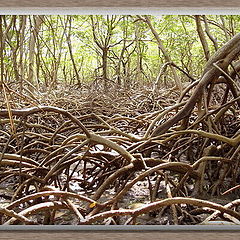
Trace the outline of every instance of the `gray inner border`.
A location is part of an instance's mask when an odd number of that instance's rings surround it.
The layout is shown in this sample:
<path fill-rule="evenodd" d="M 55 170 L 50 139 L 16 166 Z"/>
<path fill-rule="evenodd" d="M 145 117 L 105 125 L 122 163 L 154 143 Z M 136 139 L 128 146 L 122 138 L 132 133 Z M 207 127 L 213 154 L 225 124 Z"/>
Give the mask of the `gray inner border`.
<path fill-rule="evenodd" d="M 103 15 L 107 14 L 120 15 L 132 15 L 137 14 L 141 15 L 145 14 L 154 15 L 196 15 L 201 14 L 212 15 L 210 14 L 219 15 L 240 15 L 240 7 L 231 8 L 225 7 L 214 7 L 191 7 L 187 8 L 183 7 L 177 7 L 173 8 L 165 7 L 161 8 L 157 7 L 124 7 L 120 8 L 114 7 L 40 7 L 42 8 L 32 7 L 0 7 L 0 14 L 3 15 L 53 15 L 85 15 L 96 14 Z"/>
<path fill-rule="evenodd" d="M 32 231 L 88 231 L 132 231 L 130 232 L 139 231 L 195 231 L 240 231 L 240 225 L 229 225 L 231 226 L 225 225 L 106 225 L 51 225 L 0 225 L 0 231 L 27 231 L 25 230 Z"/>
<path fill-rule="evenodd" d="M 100 7 L 51 7 L 47 8 L 43 7 L 39 8 L 31 7 L 13 7 L 6 8 L 0 7 L 0 14 L 3 15 L 70 15 L 80 15 L 98 14 L 130 15 L 138 14 L 161 15 L 196 15 L 201 14 L 212 15 L 210 14 L 219 15 L 240 15 L 240 7 L 232 8 L 213 8 L 209 7 L 187 8 L 183 7 L 171 8 L 155 8 L 147 7 L 149 8 L 133 7 L 132 8 Z M 115 225 L 108 226 L 100 225 L 39 225 L 0 225 L 0 231 L 74 231 L 137 231 L 207 231 L 240 231 L 240 225 L 137 225 L 133 226 Z"/>

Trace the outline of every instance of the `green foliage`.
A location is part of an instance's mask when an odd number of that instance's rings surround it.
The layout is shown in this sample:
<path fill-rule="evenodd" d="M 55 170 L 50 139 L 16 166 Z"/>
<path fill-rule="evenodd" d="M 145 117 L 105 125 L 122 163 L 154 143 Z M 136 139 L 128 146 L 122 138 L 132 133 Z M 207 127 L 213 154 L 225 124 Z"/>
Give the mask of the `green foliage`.
<path fill-rule="evenodd" d="M 102 71 L 102 56 L 103 52 L 102 48 L 107 48 L 107 72 L 110 79 L 117 75 L 123 79 L 129 78 L 132 79 L 140 68 L 141 79 L 146 80 L 155 81 L 160 70 L 165 61 L 163 54 L 158 47 L 157 42 L 147 24 L 138 16 L 87 15 L 57 16 L 54 15 L 50 16 L 45 16 L 39 32 L 36 37 L 35 51 L 36 59 L 34 68 L 35 74 L 39 78 L 37 82 L 51 82 L 53 78 L 54 72 L 57 73 L 57 80 L 70 83 L 74 83 L 76 78 L 73 66 L 73 59 L 77 68 L 81 81 L 90 81 L 101 75 Z M 161 40 L 175 64 L 188 73 L 196 78 L 200 76 L 206 61 L 201 43 L 196 28 L 196 24 L 194 16 L 179 15 L 167 15 L 163 16 L 150 16 L 151 21 Z M 26 24 L 21 27 L 22 16 L 4 16 L 3 32 L 5 33 L 4 52 L 4 59 L 6 79 L 15 79 L 14 69 L 20 73 L 20 66 L 25 71 L 23 75 L 27 77 L 27 74 L 30 38 L 34 31 L 34 16 L 27 16 Z M 211 15 L 206 17 L 209 29 L 211 34 L 217 41 L 219 48 L 229 39 L 240 30 L 240 16 L 219 16 Z M 205 37 L 207 41 L 211 56 L 216 51 L 212 42 L 205 31 Z M 73 58 L 71 58 L 67 37 L 69 30 Z M 201 22 L 203 30 L 207 30 L 202 17 Z M 183 81 L 188 81 L 184 75 L 178 72 Z M 70 29 L 69 18 L 71 21 L 71 29 Z M 12 63 L 17 61 L 17 66 Z"/>

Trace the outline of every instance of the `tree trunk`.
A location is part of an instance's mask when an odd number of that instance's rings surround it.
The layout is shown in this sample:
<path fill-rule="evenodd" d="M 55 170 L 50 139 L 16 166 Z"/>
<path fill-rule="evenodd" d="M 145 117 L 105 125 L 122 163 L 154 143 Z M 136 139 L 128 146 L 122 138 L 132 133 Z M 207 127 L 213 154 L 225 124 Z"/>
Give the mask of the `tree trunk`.
<path fill-rule="evenodd" d="M 0 42 L 1 46 L 0 51 L 0 56 L 1 72 L 0 84 L 0 88 L 1 90 L 4 80 L 4 69 L 3 54 L 4 47 L 3 36 L 3 28 L 2 30 L 3 23 L 2 19 L 3 17 L 4 16 L 0 15 Z"/>
<path fill-rule="evenodd" d="M 72 51 L 71 38 L 71 18 L 69 18 L 69 31 L 67 37 L 67 42 L 69 50 L 70 57 L 72 62 L 73 66 L 77 81 L 79 89 L 81 87 L 81 83 L 79 75 L 75 61 Z"/>
<path fill-rule="evenodd" d="M 140 45 L 140 35 L 139 24 L 137 21 L 136 25 L 136 29 L 135 33 L 136 39 L 136 46 L 137 60 L 136 65 L 137 63 L 136 70 L 136 76 L 135 78 L 137 82 L 141 81 L 142 79 L 141 75 L 142 71 L 142 66 L 141 66 L 142 64 L 141 63 L 142 61 Z"/>
<path fill-rule="evenodd" d="M 207 19 L 205 15 L 203 17 L 205 25 L 205 29 L 207 34 L 209 38 L 212 42 L 214 46 L 216 52 L 218 50 L 218 46 L 217 39 L 213 37 L 211 33 L 210 34 L 210 29 L 209 28 Z"/>
<path fill-rule="evenodd" d="M 198 34 L 203 48 L 206 60 L 209 60 L 210 56 L 210 52 L 208 46 L 207 41 L 205 37 L 203 29 L 202 29 L 200 17 L 199 15 L 196 15 L 195 18 L 197 29 Z"/>
<path fill-rule="evenodd" d="M 108 80 L 107 76 L 108 78 L 107 73 L 107 60 L 108 50 L 107 48 L 103 48 L 102 51 L 102 63 L 103 75 L 104 85 L 104 89 L 107 90 L 107 78 Z"/>
<path fill-rule="evenodd" d="M 41 24 L 42 24 L 44 16 L 34 16 L 33 18 L 34 22 L 34 26 L 31 31 L 31 34 L 29 44 L 29 61 L 28 76 L 28 80 L 30 84 L 33 84 L 34 84 L 34 66 L 35 48 L 37 36 L 39 32 Z M 33 91 L 33 89 L 30 85 L 29 88 L 30 91 Z"/>
<path fill-rule="evenodd" d="M 23 79 L 25 74 L 23 73 L 25 72 L 24 69 L 23 57 L 24 49 L 23 50 L 24 37 L 26 22 L 26 16 L 21 16 L 20 19 L 21 19 L 20 30 L 19 50 L 19 63 L 20 67 L 19 65 L 20 71 L 20 90 L 22 93 L 23 85 Z"/>
<path fill-rule="evenodd" d="M 152 33 L 157 41 L 159 49 L 161 50 L 163 54 L 166 61 L 167 62 L 173 62 L 170 56 L 162 43 L 162 42 L 157 32 L 153 26 L 148 16 L 145 16 L 145 21 L 148 25 L 151 30 Z M 174 67 L 170 66 L 171 70 L 173 74 L 176 87 L 180 90 L 180 93 L 182 93 L 182 85 L 181 81 L 178 76 Z"/>

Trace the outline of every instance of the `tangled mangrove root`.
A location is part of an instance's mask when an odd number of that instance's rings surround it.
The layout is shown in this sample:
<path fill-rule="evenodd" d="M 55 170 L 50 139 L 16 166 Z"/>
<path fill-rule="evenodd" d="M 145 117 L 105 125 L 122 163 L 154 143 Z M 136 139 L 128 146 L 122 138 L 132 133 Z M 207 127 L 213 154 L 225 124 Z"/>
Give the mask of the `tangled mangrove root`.
<path fill-rule="evenodd" d="M 111 91 L 105 94 L 94 95 L 92 91 L 83 89 L 70 92 L 57 90 L 36 99 L 27 98 L 5 86 L 4 90 L 9 92 L 12 99 L 3 99 L 3 106 L 0 110 L 0 188 L 5 190 L 0 192 L 0 218 L 2 224 L 154 224 L 208 224 L 217 219 L 233 224 L 239 224 L 240 218 L 238 192 L 240 181 L 239 167 L 240 151 L 240 112 L 239 77 L 233 64 L 240 51 L 239 39 L 240 35 L 237 35 L 215 54 L 208 63 L 202 77 L 187 88 L 179 98 L 175 96 L 170 99 L 162 92 L 155 89 L 154 93 L 148 89 L 133 89 L 129 91 Z M 232 64 L 232 71 L 228 69 Z M 61 93 L 62 98 L 57 97 Z"/>

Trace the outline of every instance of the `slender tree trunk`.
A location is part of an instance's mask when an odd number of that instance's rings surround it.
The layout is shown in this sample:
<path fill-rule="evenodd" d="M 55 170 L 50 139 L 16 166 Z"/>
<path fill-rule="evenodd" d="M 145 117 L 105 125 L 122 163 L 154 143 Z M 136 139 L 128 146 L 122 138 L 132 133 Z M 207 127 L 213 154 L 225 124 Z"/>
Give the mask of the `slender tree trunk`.
<path fill-rule="evenodd" d="M 204 32 L 202 28 L 200 17 L 199 15 L 196 15 L 195 18 L 197 29 L 198 34 L 203 48 L 206 60 L 208 61 L 210 57 L 210 53 L 208 45 L 206 38 L 204 34 Z"/>
<path fill-rule="evenodd" d="M 224 17 L 221 15 L 220 18 L 222 22 L 222 31 L 223 29 L 225 36 L 227 42 L 228 40 L 229 42 L 230 38 L 227 31 Z"/>
<path fill-rule="evenodd" d="M 101 69 L 102 67 L 102 76 L 104 84 L 104 91 L 107 91 L 108 71 L 108 57 L 109 49 L 117 44 L 110 45 L 113 33 L 113 29 L 117 26 L 116 17 L 117 16 L 113 16 L 110 21 L 108 14 L 107 16 L 107 20 L 105 24 L 106 28 L 106 33 L 100 31 L 99 25 L 99 21 L 98 20 L 94 22 L 94 20 L 93 16 L 90 16 L 91 22 L 92 31 L 94 40 L 98 48 L 100 49 L 102 64 Z"/>
<path fill-rule="evenodd" d="M 71 16 L 69 19 L 69 31 L 67 36 L 67 40 L 69 51 L 70 56 L 73 66 L 77 81 L 79 87 L 81 87 L 81 82 L 79 74 L 77 68 L 74 57 L 72 52 L 71 37 Z"/>
<path fill-rule="evenodd" d="M 20 82 L 20 78 L 19 73 L 17 59 L 17 52 L 19 48 L 19 31 L 21 30 L 16 30 L 16 45 L 10 44 L 10 46 L 12 54 L 11 54 L 13 66 L 14 74 L 17 84 L 18 83 Z M 16 28 L 16 19 L 17 19 L 15 15 L 13 16 L 12 17 L 12 22 L 11 20 L 13 27 L 13 29 Z M 11 39 L 10 35 L 5 36 L 8 38 L 9 43 L 11 43 L 12 39 Z"/>
<path fill-rule="evenodd" d="M 34 16 L 33 18 L 34 22 L 34 26 L 32 30 L 31 31 L 30 39 L 29 44 L 29 62 L 28 75 L 28 79 L 29 83 L 34 84 L 34 65 L 35 49 L 36 41 L 38 33 L 39 33 L 40 27 L 43 21 L 44 16 Z M 33 88 L 30 86 L 29 90 L 32 91 L 33 91 Z"/>
<path fill-rule="evenodd" d="M 53 83 L 56 87 L 57 83 L 57 80 L 58 72 L 61 60 L 62 54 L 62 48 L 64 36 L 66 35 L 67 21 L 63 25 L 63 21 L 62 24 L 64 27 L 63 32 L 58 45 L 57 48 L 60 49 L 58 53 L 58 56 L 55 58 L 54 56 L 54 59 L 57 59 L 54 61 L 54 65 L 53 69 L 54 67 L 53 76 Z"/>
<path fill-rule="evenodd" d="M 4 45 L 3 38 L 3 30 L 2 25 L 3 27 L 3 23 L 2 19 L 3 17 L 4 16 L 0 15 L 0 47 L 1 45 L 0 52 L 0 56 L 1 72 L 0 85 L 0 89 L 1 89 L 3 84 L 4 78 L 4 69 L 3 54 Z"/>
<path fill-rule="evenodd" d="M 149 27 L 152 33 L 157 41 L 159 48 L 162 52 L 167 63 L 168 62 L 174 62 L 171 59 L 171 58 L 166 49 L 162 43 L 162 42 L 157 32 L 153 26 L 151 22 L 151 21 L 148 16 L 145 16 L 145 21 Z M 183 89 L 181 81 L 178 76 L 175 69 L 171 65 L 171 70 L 173 74 L 176 87 L 180 90 L 180 94 L 182 93 L 182 89 Z"/>
<path fill-rule="evenodd" d="M 116 70 L 117 82 L 118 86 L 121 86 L 122 85 L 121 74 L 121 65 L 123 60 L 125 49 L 126 51 L 126 43 L 125 38 L 123 42 L 123 47 L 121 51 L 119 59 L 117 65 Z"/>
<path fill-rule="evenodd" d="M 218 50 L 218 46 L 217 39 L 213 37 L 210 31 L 207 19 L 205 15 L 203 17 L 205 25 L 205 29 L 207 34 L 209 38 L 212 42 L 214 46 L 216 52 Z"/>
<path fill-rule="evenodd" d="M 103 73 L 104 87 L 106 91 L 107 89 L 107 78 L 108 80 L 107 76 L 108 78 L 107 71 L 107 64 L 108 50 L 107 48 L 103 48 L 102 51 L 102 63 Z"/>
<path fill-rule="evenodd" d="M 20 84 L 20 90 L 22 93 L 23 85 L 23 79 L 25 76 L 24 66 L 23 59 L 23 55 L 24 51 L 23 47 L 24 41 L 24 36 L 26 24 L 26 16 L 20 16 L 20 22 L 21 20 L 20 27 L 20 34 L 19 39 L 20 37 L 19 42 L 19 62 Z"/>
<path fill-rule="evenodd" d="M 136 45 L 137 61 L 136 72 L 136 76 L 135 78 L 137 82 L 141 81 L 142 80 L 141 75 L 141 56 L 140 41 L 140 35 L 139 22 L 137 22 L 136 25 L 136 29 L 135 33 L 136 39 Z"/>

